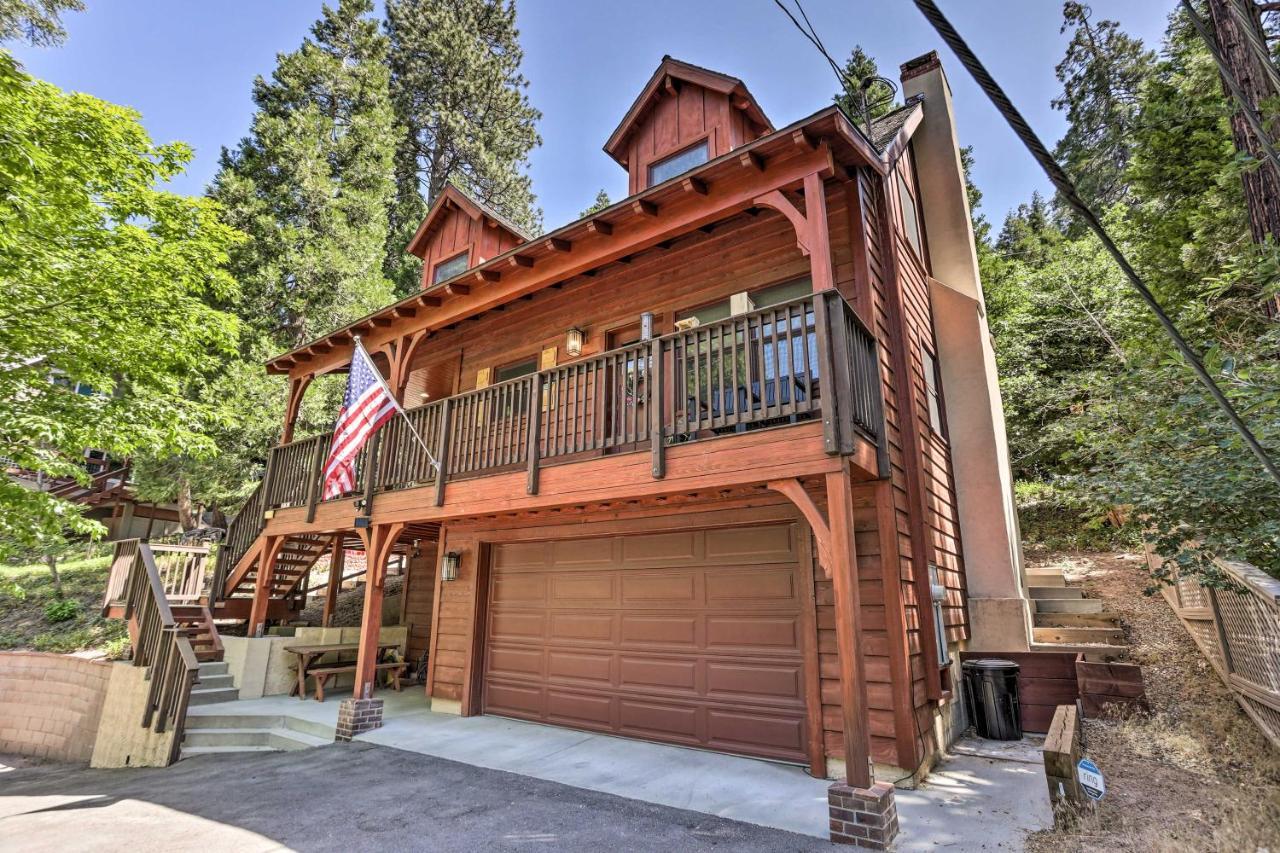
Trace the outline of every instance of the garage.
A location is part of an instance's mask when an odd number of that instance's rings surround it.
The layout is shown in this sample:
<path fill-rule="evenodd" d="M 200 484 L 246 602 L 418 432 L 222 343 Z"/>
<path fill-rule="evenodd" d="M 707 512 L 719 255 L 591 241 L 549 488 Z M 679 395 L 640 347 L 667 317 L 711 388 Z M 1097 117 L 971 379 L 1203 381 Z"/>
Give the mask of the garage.
<path fill-rule="evenodd" d="M 491 549 L 482 704 L 485 713 L 637 738 L 793 762 L 807 762 L 803 641 L 806 605 L 796 524 L 776 524 L 739 528 L 567 540 L 497 544 Z"/>

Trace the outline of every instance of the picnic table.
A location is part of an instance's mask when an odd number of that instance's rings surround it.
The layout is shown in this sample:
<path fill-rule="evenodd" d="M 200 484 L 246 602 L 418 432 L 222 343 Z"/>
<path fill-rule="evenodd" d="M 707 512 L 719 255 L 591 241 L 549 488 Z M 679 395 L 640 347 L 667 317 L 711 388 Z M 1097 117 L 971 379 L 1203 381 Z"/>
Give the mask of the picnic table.
<path fill-rule="evenodd" d="M 315 700 L 324 701 L 323 685 L 329 678 L 342 673 L 355 672 L 357 664 L 356 659 L 321 662 L 317 659 L 333 652 L 341 657 L 345 653 L 358 652 L 359 643 L 345 643 L 307 644 L 287 646 L 284 650 L 298 656 L 297 679 L 289 695 L 298 695 L 300 699 L 306 699 L 306 678 L 315 678 L 316 688 Z M 406 663 L 402 661 L 387 661 L 383 659 L 387 651 L 398 648 L 399 642 L 379 642 L 375 672 L 386 671 L 392 677 L 395 689 L 400 691 L 400 677 Z"/>

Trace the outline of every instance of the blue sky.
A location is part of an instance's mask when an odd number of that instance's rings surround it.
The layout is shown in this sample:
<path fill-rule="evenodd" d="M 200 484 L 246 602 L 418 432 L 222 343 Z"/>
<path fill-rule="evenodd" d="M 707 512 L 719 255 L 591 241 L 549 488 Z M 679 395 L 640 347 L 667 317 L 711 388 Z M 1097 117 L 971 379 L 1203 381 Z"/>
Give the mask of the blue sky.
<path fill-rule="evenodd" d="M 548 229 L 574 219 L 603 186 L 615 200 L 626 195 L 625 174 L 600 148 L 664 53 L 743 78 L 777 127 L 824 107 L 837 86 L 831 71 L 770 0 L 609 0 L 605 3 L 564 0 L 518 0 L 530 100 L 544 113 L 539 126 L 544 144 L 532 154 L 530 169 Z M 29 72 L 55 84 L 138 109 L 155 140 L 187 140 L 197 151 L 189 173 L 174 183 L 179 192 L 201 193 L 216 170 L 220 147 L 234 145 L 247 130 L 252 113 L 251 83 L 255 75 L 272 73 L 276 53 L 295 49 L 318 14 L 321 0 L 223 0 L 195 3 L 167 0 L 87 0 L 88 11 L 67 18 L 68 40 L 61 48 L 14 50 Z M 1006 211 L 1049 184 L 1000 118 L 908 0 L 805 0 L 804 6 L 828 49 L 841 60 L 856 43 L 876 57 L 882 73 L 896 80 L 901 62 L 938 48 L 952 85 L 962 143 L 974 145 L 984 212 L 998 225 Z M 1064 130 L 1063 116 L 1048 105 L 1059 90 L 1054 71 L 1066 41 L 1058 32 L 1062 3 L 1052 0 L 941 0 L 941 6 L 1044 139 L 1055 141 Z M 1093 0 L 1095 19 L 1114 18 L 1129 32 L 1156 48 L 1175 0 Z"/>

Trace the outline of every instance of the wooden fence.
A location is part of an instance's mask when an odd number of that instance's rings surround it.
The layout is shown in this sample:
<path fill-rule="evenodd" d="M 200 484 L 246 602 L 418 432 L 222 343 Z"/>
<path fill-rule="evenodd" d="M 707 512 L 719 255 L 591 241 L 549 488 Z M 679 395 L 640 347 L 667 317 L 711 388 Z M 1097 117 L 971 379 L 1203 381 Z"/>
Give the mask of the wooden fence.
<path fill-rule="evenodd" d="M 1244 591 L 1219 590 L 1202 586 L 1194 580 L 1186 579 L 1164 589 L 1164 596 L 1201 651 L 1219 673 L 1241 706 L 1273 745 L 1280 749 L 1280 581 L 1247 564 L 1220 560 L 1220 566 Z M 1148 551 L 1148 562 L 1159 561 L 1159 557 Z"/>

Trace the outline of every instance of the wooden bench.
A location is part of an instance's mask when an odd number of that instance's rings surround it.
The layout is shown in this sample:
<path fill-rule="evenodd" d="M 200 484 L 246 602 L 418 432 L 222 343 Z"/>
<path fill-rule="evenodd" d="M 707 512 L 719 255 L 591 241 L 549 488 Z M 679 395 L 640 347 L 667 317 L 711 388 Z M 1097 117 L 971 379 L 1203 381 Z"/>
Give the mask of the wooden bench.
<path fill-rule="evenodd" d="M 307 670 L 306 675 L 315 678 L 315 701 L 324 701 L 324 685 L 330 677 L 346 673 L 355 673 L 357 667 L 355 662 L 344 662 L 327 665 L 323 665 Z M 385 662 L 375 665 L 376 672 L 386 671 L 391 679 L 392 685 L 397 692 L 401 692 L 401 678 L 407 662 Z"/>

